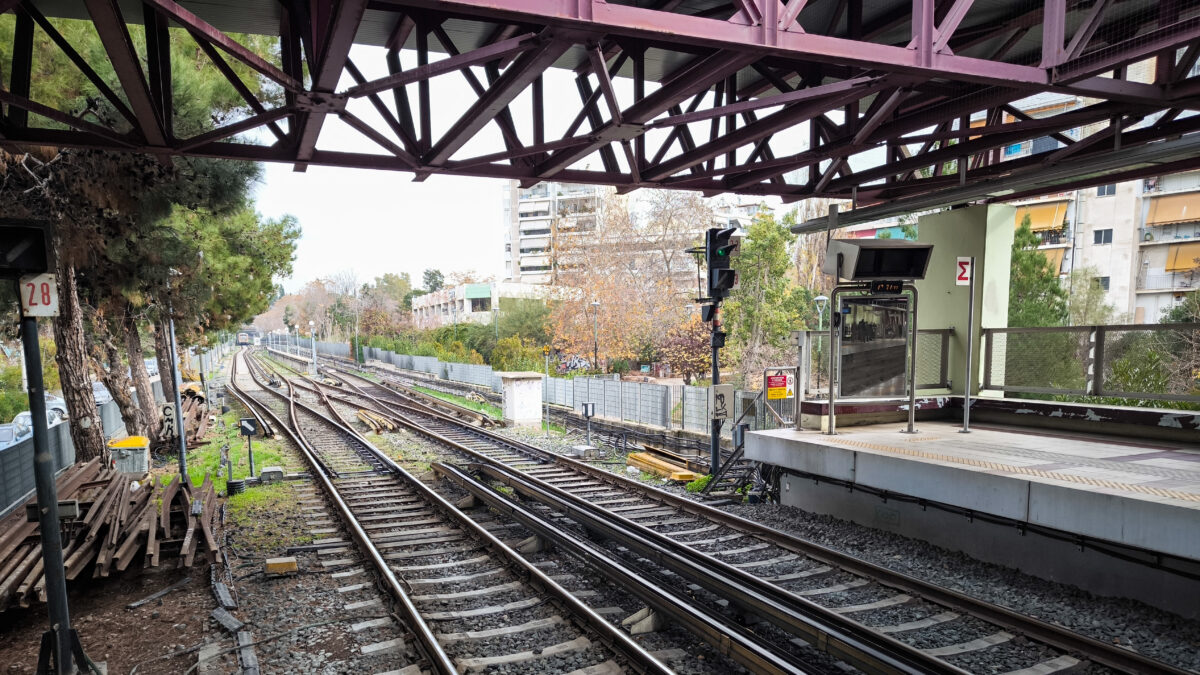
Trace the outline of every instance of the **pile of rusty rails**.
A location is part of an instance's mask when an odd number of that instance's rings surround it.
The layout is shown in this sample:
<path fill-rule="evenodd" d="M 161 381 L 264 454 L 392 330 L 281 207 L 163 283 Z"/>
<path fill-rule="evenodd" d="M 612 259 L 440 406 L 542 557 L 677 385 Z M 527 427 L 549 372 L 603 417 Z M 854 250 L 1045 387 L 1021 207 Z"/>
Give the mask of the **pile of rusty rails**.
<path fill-rule="evenodd" d="M 212 525 L 217 506 L 216 491 L 208 476 L 199 488 L 181 484 L 177 475 L 164 487 L 143 475 L 117 472 L 99 457 L 67 468 L 57 479 L 64 561 L 67 580 L 75 580 L 88 571 L 93 579 L 124 571 L 140 559 L 142 567 L 157 567 L 169 560 L 178 567 L 190 567 L 198 560 L 215 561 L 218 549 Z M 15 606 L 26 607 L 46 601 L 40 532 L 36 517 L 36 498 L 32 498 L 0 522 L 0 610 Z"/>
<path fill-rule="evenodd" d="M 886 661 L 869 662 L 897 647 L 901 651 L 891 663 L 917 667 L 918 672 L 937 672 L 948 664 L 918 661 L 924 657 L 879 636 L 867 628 L 766 580 L 723 564 L 626 517 L 633 508 L 664 512 L 665 522 L 687 519 L 721 527 L 769 547 L 773 555 L 806 557 L 819 565 L 877 583 L 901 595 L 943 606 L 951 614 L 972 617 L 1091 663 L 1127 673 L 1185 673 L 1180 668 L 1009 609 L 857 558 L 695 501 L 644 484 L 493 431 L 465 425 L 451 417 L 431 413 L 373 383 L 348 381 L 348 390 L 377 412 L 465 457 L 468 471 L 486 479 L 486 490 L 460 466 L 442 462 L 437 471 L 496 508 L 513 516 L 531 529 L 553 538 L 545 523 L 529 519 L 519 506 L 539 503 L 592 533 L 637 553 L 642 559 L 662 563 L 674 575 L 682 576 L 742 607 L 747 614 L 762 617 L 868 672 L 895 672 L 889 667 L 878 667 Z M 620 504 L 617 513 L 597 503 L 602 489 L 612 496 L 604 498 Z M 497 491 L 491 486 L 504 483 L 509 495 Z M 683 615 L 673 617 L 686 623 Z"/>
<path fill-rule="evenodd" d="M 181 393 L 181 404 L 188 449 L 192 450 L 202 446 L 210 423 L 209 409 L 203 391 L 197 383 L 187 383 Z M 160 449 L 169 453 L 177 451 L 177 439 L 168 419 L 164 417 L 159 427 L 157 437 L 164 440 L 160 443 Z"/>

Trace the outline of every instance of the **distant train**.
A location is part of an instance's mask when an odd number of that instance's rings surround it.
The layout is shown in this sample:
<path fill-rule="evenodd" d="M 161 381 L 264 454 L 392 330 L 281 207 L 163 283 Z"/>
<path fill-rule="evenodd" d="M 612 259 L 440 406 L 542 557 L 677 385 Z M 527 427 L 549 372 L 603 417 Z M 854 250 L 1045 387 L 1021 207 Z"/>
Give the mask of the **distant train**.
<path fill-rule="evenodd" d="M 244 345 L 248 346 L 252 344 L 252 342 L 250 334 L 246 332 L 238 332 L 236 338 L 236 345 Z"/>

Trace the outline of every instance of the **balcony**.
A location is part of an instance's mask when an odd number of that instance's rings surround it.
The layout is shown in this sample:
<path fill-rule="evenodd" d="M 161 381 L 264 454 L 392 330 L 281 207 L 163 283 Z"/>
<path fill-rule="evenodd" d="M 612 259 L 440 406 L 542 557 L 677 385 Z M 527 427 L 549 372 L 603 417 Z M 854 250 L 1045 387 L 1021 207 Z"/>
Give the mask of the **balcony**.
<path fill-rule="evenodd" d="M 1157 291 L 1190 290 L 1198 287 L 1197 281 L 1192 274 L 1184 273 L 1164 273 L 1160 274 L 1146 274 L 1139 276 L 1136 286 L 1137 291 Z"/>
<path fill-rule="evenodd" d="M 1069 228 L 1065 228 L 1058 230 L 1045 230 L 1035 231 L 1034 234 L 1038 237 L 1040 246 L 1069 244 L 1071 239 Z"/>

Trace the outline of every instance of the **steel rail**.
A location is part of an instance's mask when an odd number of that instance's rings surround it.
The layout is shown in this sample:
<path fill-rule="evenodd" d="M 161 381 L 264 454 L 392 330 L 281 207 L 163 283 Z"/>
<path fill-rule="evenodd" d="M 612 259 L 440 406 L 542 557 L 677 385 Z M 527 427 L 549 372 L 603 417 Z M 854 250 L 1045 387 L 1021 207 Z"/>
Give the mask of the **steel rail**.
<path fill-rule="evenodd" d="M 574 459 L 553 454 L 531 445 L 482 428 L 462 426 L 465 430 L 536 459 L 554 462 L 625 490 L 639 493 L 673 507 L 767 541 L 784 549 L 874 580 L 881 584 L 983 620 L 1065 652 L 1084 655 L 1092 662 L 1128 673 L 1161 673 L 1165 675 L 1191 675 L 1189 671 L 980 599 L 905 574 L 765 526 L 761 524 L 621 476 Z M 405 425 L 453 447 L 483 463 L 504 466 L 495 460 L 409 420 L 397 420 Z M 363 395 L 383 405 L 389 405 L 366 393 Z M 443 416 L 443 420 L 454 424 L 454 419 Z"/>
<path fill-rule="evenodd" d="M 407 628 L 413 633 L 431 668 L 441 675 L 457 675 L 458 669 L 437 640 L 432 631 L 421 617 L 419 612 L 403 586 L 373 543 L 331 480 L 322 462 L 318 461 L 316 451 L 303 436 L 298 423 L 294 431 L 290 425 L 279 419 L 269 407 L 254 400 L 252 396 L 240 389 L 236 382 L 236 357 L 228 385 L 234 393 L 244 394 L 238 398 L 250 409 L 254 403 L 261 408 L 262 412 L 279 422 L 279 428 L 287 434 L 314 470 L 313 476 L 334 503 L 343 521 L 368 557 L 398 603 Z M 289 394 L 286 396 L 267 387 L 255 376 L 253 370 L 248 367 L 252 380 L 265 390 L 288 401 L 291 419 L 295 419 L 295 400 L 288 382 Z"/>
<path fill-rule="evenodd" d="M 524 580 L 561 604 L 588 629 L 598 636 L 600 642 L 625 660 L 636 672 L 657 675 L 669 675 L 672 671 L 623 632 L 619 630 L 543 572 L 432 489 L 409 472 L 347 425 L 329 420 L 342 432 L 365 444 L 393 473 L 405 479 L 416 492 L 456 520 L 467 530 L 473 534 L 494 554 L 505 559 Z M 332 406 L 327 406 L 338 419 L 343 419 Z M 318 388 L 317 392 L 323 399 L 327 396 Z M 299 405 L 324 418 L 304 404 Z"/>
<path fill-rule="evenodd" d="M 809 672 L 807 664 L 796 663 L 794 657 L 776 650 L 748 629 L 704 606 L 682 600 L 678 594 L 655 585 L 607 551 L 583 543 L 578 536 L 568 532 L 518 503 L 504 497 L 457 466 L 440 462 L 433 464 L 433 469 L 464 489 L 496 511 L 514 519 L 539 536 L 587 563 L 614 583 L 637 597 L 654 611 L 660 612 L 713 646 L 720 652 L 758 673 L 782 674 L 787 673 L 800 674 Z"/>
<path fill-rule="evenodd" d="M 733 566 L 588 502 L 551 485 L 505 466 L 489 463 L 472 467 L 567 516 L 594 532 L 598 532 L 683 577 L 770 621 L 788 632 L 801 637 L 821 650 L 868 673 L 940 673 L 962 675 L 968 672 L 896 639 L 872 630 L 864 625 Z"/>
<path fill-rule="evenodd" d="M 952 673 L 958 675 L 966 672 L 890 637 L 873 632 L 857 623 L 809 601 L 796 598 L 798 608 L 781 608 L 769 595 L 788 592 L 771 584 L 768 593 L 742 588 L 735 588 L 713 575 L 706 575 L 685 563 L 680 569 L 670 568 L 679 573 L 688 568 L 692 580 L 703 585 L 713 584 L 712 590 L 756 612 L 774 619 L 777 624 L 795 634 L 804 635 L 814 647 L 865 670 L 877 673 Z M 441 442 L 476 459 L 482 466 L 512 470 L 499 462 L 460 443 L 416 423 L 404 416 L 393 413 L 392 417 L 402 425 Z M 559 457 L 538 449 L 539 461 L 554 461 Z M 492 438 L 497 435 L 476 427 L 464 427 Z M 548 490 L 552 487 L 522 473 L 522 480 L 535 481 Z M 868 632 L 870 639 L 865 642 L 855 638 L 854 633 Z M 644 552 L 662 564 L 660 552 Z M 498 441 L 507 442 L 502 436 Z M 741 574 L 746 573 L 730 568 Z M 710 558 L 713 563 L 720 562 Z"/>

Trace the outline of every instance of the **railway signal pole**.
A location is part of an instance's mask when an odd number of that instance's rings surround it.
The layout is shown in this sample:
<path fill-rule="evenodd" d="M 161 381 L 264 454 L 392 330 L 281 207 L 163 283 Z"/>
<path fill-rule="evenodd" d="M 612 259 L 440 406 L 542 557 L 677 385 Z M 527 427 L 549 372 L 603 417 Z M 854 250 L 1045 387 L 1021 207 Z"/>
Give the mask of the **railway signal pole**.
<path fill-rule="evenodd" d="M 711 348 L 712 372 L 711 384 L 714 389 L 720 384 L 719 354 L 725 343 L 726 333 L 721 330 L 720 304 L 728 295 L 737 282 L 737 273 L 731 267 L 730 257 L 739 243 L 733 239 L 737 229 L 731 228 L 709 228 L 706 233 L 704 253 L 708 271 L 707 298 L 702 298 L 701 315 L 703 321 L 711 323 Z M 720 436 L 723 420 L 710 409 L 711 425 L 710 447 L 711 459 L 711 475 L 715 476 L 721 467 L 720 446 Z"/>

